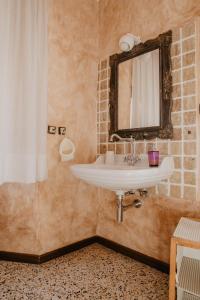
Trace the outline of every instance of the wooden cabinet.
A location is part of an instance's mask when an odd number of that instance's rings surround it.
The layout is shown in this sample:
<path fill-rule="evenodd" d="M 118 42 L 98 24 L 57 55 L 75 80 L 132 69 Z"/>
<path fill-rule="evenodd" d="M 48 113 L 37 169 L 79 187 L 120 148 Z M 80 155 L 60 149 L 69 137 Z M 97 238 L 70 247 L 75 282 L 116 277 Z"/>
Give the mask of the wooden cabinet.
<path fill-rule="evenodd" d="M 169 294 L 169 300 L 200 300 L 200 220 L 188 218 L 181 218 L 171 239 L 170 260 L 170 271 Z"/>

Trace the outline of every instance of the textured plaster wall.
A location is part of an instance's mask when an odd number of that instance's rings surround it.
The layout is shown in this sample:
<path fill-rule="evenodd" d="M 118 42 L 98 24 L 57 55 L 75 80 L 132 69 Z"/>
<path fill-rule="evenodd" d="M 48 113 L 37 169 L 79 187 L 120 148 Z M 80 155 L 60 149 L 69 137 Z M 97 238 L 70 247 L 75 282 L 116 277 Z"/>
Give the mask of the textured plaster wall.
<path fill-rule="evenodd" d="M 49 2 L 49 80 L 48 123 L 56 126 L 63 125 L 67 127 L 67 136 L 72 139 L 76 147 L 75 161 L 71 162 L 60 162 L 58 150 L 59 144 L 62 138 L 58 136 L 48 135 L 48 166 L 49 172 L 47 181 L 43 183 L 39 184 L 38 196 L 39 208 L 41 253 L 43 253 L 72 243 L 94 235 L 96 231 L 96 225 L 97 203 L 95 200 L 96 189 L 92 186 L 87 185 L 73 176 L 69 168 L 70 164 L 75 163 L 91 162 L 95 159 L 96 149 L 96 130 L 94 125 L 96 120 L 96 92 L 97 70 L 98 22 L 97 24 L 98 5 L 96 1 L 90 0 L 58 0 L 53 0 Z"/>
<path fill-rule="evenodd" d="M 100 54 L 98 96 L 98 145 L 97 152 L 101 154 L 108 150 L 113 150 L 117 153 L 130 153 L 130 147 L 128 143 L 120 143 L 112 144 L 108 142 L 109 116 L 108 101 L 109 77 L 108 60 L 109 56 L 119 51 L 118 44 L 119 38 L 127 32 L 131 32 L 141 37 L 142 41 L 155 37 L 159 34 L 173 28 L 173 41 L 172 56 L 174 57 L 173 66 L 173 111 L 174 137 L 172 141 L 154 141 L 163 155 L 170 154 L 175 155 L 175 171 L 169 182 L 171 185 L 169 190 L 164 184 L 158 187 L 159 195 L 155 195 L 155 191 L 151 190 L 151 194 L 144 202 L 144 206 L 139 209 L 131 209 L 125 212 L 124 221 L 121 225 L 116 223 L 116 204 L 114 194 L 103 190 L 99 190 L 99 213 L 97 234 L 153 257 L 165 261 L 169 261 L 169 253 L 170 237 L 177 223 L 181 216 L 195 216 L 200 217 L 200 203 L 195 191 L 195 174 L 199 166 L 195 157 L 198 143 L 190 141 L 191 137 L 199 141 L 196 118 L 196 106 L 199 100 L 195 86 L 195 80 L 199 77 L 191 74 L 191 70 L 198 60 L 199 52 L 199 32 L 189 32 L 193 25 L 194 16 L 198 16 L 200 12 L 200 3 L 196 1 L 159 1 L 153 0 L 149 1 L 109 0 L 100 0 L 99 36 Z M 136 154 L 143 153 L 148 150 L 151 142 L 138 142 L 135 146 Z M 188 134 L 187 126 L 192 126 L 192 135 Z M 187 78 L 177 79 L 178 72 Z M 183 40 L 179 41 L 180 37 L 176 37 L 177 32 L 181 34 Z M 189 56 L 193 56 L 193 61 L 187 60 Z M 181 65 L 174 64 L 181 59 Z M 199 70 L 196 64 L 196 71 L 198 74 Z M 190 39 L 190 33 L 195 42 Z M 180 54 L 179 44 L 182 48 Z M 193 114 L 193 118 L 187 117 Z M 192 164 L 186 164 L 191 160 Z M 189 48 L 185 49 L 186 43 Z"/>
<path fill-rule="evenodd" d="M 36 195 L 37 195 L 37 185 L 31 184 L 32 185 L 12 184 L 4 184 L 0 189 L 0 251 L 6 251 L 26 253 L 37 253 L 40 247 L 39 240 L 39 228 L 38 203 Z"/>
<path fill-rule="evenodd" d="M 61 163 L 58 151 L 59 145 L 62 138 L 58 135 L 48 135 L 48 180 L 43 183 L 32 185 L 6 184 L 0 187 L 0 250 L 8 251 L 40 254 L 72 243 L 94 235 L 96 231 L 97 202 L 95 200 L 96 191 L 94 187 L 87 185 L 73 177 L 69 169 L 71 162 Z M 48 71 L 49 75 L 48 84 L 48 124 L 67 127 L 67 136 L 72 139 L 76 147 L 75 162 L 90 162 L 95 159 L 96 151 L 96 85 L 97 79 L 98 13 L 98 2 L 91 0 L 49 0 L 49 58 Z"/>
<path fill-rule="evenodd" d="M 100 59 L 111 55 L 119 50 L 118 45 L 119 38 L 125 33 L 130 32 L 140 36 L 143 41 L 156 36 L 160 33 L 168 30 L 168 29 L 183 25 L 194 16 L 200 15 L 200 2 L 196 0 L 143 0 L 139 1 L 133 0 L 100 0 L 99 5 L 100 5 L 99 10 L 99 45 Z"/>

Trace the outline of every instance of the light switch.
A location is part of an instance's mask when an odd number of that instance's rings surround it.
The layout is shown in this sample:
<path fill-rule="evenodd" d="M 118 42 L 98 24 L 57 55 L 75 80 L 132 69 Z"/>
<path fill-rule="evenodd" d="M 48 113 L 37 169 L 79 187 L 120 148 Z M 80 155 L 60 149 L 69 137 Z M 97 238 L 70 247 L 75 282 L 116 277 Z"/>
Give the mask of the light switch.
<path fill-rule="evenodd" d="M 54 126 L 48 125 L 48 133 L 51 134 L 56 134 L 56 126 Z"/>

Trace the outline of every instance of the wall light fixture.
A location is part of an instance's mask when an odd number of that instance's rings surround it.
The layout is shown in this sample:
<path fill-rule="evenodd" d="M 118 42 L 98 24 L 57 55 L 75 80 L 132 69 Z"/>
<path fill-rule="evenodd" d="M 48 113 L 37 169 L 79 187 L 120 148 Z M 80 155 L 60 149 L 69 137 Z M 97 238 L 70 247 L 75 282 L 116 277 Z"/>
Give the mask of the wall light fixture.
<path fill-rule="evenodd" d="M 140 37 L 136 36 L 132 35 L 134 34 L 128 33 L 124 35 L 120 38 L 119 43 L 120 50 L 125 51 L 125 52 L 130 51 L 133 47 L 141 42 L 141 41 Z"/>

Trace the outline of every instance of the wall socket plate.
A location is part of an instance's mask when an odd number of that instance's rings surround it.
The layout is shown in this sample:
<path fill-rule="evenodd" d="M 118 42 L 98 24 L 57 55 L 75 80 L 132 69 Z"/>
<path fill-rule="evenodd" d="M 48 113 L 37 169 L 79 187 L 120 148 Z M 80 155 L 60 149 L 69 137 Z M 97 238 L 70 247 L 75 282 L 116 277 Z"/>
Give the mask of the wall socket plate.
<path fill-rule="evenodd" d="M 66 133 L 66 127 L 58 127 L 58 134 L 61 135 L 65 135 Z"/>

